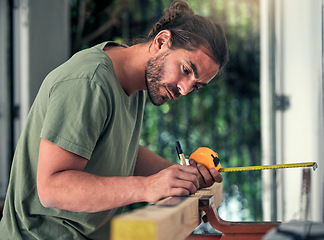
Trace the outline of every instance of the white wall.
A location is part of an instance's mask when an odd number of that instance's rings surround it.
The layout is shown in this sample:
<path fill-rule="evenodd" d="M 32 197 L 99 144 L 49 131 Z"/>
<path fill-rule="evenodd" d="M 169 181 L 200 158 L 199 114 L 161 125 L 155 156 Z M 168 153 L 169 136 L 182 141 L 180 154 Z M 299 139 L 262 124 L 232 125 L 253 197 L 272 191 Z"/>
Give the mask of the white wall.
<path fill-rule="evenodd" d="M 9 162 L 11 161 L 10 150 L 10 120 L 9 113 L 10 113 L 9 84 L 10 80 L 14 82 L 14 102 L 15 106 L 19 107 L 19 117 L 15 119 L 14 126 L 14 142 L 17 142 L 21 131 L 24 125 L 31 105 L 45 76 L 53 69 L 70 57 L 70 27 L 69 0 L 25 0 L 13 1 L 13 9 L 9 9 L 8 1 L 2 0 L 0 2 L 0 201 L 4 198 L 7 187 L 9 171 Z M 10 53 L 9 48 L 12 43 L 13 51 L 13 76 L 9 76 L 9 72 L 10 64 L 9 60 Z M 13 27 L 10 26 L 10 11 L 13 11 Z M 9 42 L 10 31 L 13 31 L 13 43 Z"/>
<path fill-rule="evenodd" d="M 275 0 L 271 6 L 270 0 L 261 0 L 261 46 L 262 50 L 261 77 L 262 120 L 263 164 L 274 162 L 279 163 L 310 162 L 316 161 L 320 167 L 315 172 L 311 171 L 311 192 L 308 216 L 308 220 L 323 221 L 323 202 L 324 162 L 323 121 L 323 101 L 322 52 L 323 43 L 322 32 L 322 0 Z M 286 221 L 302 218 L 300 209 L 301 205 L 302 169 L 285 169 L 276 171 L 276 176 L 269 172 L 263 172 L 264 188 L 264 213 L 265 219 L 272 219 L 274 215 L 279 220 Z M 274 95 L 285 95 L 289 101 L 289 107 L 283 111 L 273 111 Z M 273 176 L 276 184 L 271 185 Z M 275 197 L 278 202 L 271 202 Z M 273 87 L 274 93 L 270 92 Z M 270 210 L 275 209 L 275 213 Z"/>
<path fill-rule="evenodd" d="M 20 118 L 15 123 L 15 139 L 17 140 L 24 125 L 27 115 L 40 86 L 43 80 L 48 73 L 66 60 L 70 55 L 70 25 L 69 0 L 50 0 L 46 1 L 40 0 L 21 0 L 15 2 L 14 11 L 14 64 L 15 100 L 15 104 L 20 106 Z"/>
<path fill-rule="evenodd" d="M 0 201 L 4 198 L 7 186 L 8 178 L 9 152 L 9 147 L 8 149 L 10 139 L 9 138 L 9 94 L 8 90 L 9 86 L 9 71 L 8 67 L 9 55 L 9 30 L 9 7 L 6 1 L 0 1 Z"/>

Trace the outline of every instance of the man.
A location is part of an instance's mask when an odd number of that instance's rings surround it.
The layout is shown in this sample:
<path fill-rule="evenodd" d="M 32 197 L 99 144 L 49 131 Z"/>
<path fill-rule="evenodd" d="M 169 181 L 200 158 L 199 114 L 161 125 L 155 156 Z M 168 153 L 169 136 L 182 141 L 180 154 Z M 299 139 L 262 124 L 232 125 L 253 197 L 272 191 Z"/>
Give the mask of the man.
<path fill-rule="evenodd" d="M 72 58 L 49 74 L 44 81 L 30 111 L 27 122 L 17 146 L 14 158 L 2 221 L 0 225 L 1 239 L 109 239 L 109 224 L 112 217 L 123 211 L 123 206 L 137 202 L 154 202 L 169 196 L 180 196 L 193 194 L 201 187 L 211 186 L 215 182 L 221 182 L 222 178 L 216 169 L 207 170 L 203 165 L 190 161 L 190 166 L 181 166 L 168 161 L 139 145 L 140 133 L 147 90 L 150 100 L 156 105 L 160 105 L 167 101 L 176 99 L 192 90 L 206 86 L 227 61 L 227 49 L 226 40 L 221 29 L 209 20 L 194 14 L 187 3 L 180 1 L 175 1 L 151 31 L 145 42 L 128 47 L 110 42 L 103 43 L 75 54 Z"/>

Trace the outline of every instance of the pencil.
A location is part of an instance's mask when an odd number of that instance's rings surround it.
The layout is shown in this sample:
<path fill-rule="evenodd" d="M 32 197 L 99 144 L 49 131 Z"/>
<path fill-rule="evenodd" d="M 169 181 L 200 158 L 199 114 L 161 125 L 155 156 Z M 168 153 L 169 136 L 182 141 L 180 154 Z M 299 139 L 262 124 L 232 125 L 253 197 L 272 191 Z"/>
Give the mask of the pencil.
<path fill-rule="evenodd" d="M 185 156 L 184 155 L 179 141 L 177 141 L 176 144 L 176 151 L 177 149 L 178 156 L 182 163 L 182 165 L 186 166 L 187 165 L 185 160 Z"/>

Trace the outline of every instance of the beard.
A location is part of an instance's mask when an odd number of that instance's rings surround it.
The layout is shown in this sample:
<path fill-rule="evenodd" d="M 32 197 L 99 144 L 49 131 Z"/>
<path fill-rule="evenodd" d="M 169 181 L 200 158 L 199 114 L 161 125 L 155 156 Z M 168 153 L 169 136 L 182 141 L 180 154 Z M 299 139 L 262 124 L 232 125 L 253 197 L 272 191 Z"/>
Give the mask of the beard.
<path fill-rule="evenodd" d="M 170 84 L 167 84 L 162 82 L 165 78 L 165 57 L 170 54 L 168 53 L 164 53 L 164 54 L 157 56 L 155 59 L 151 58 L 147 63 L 145 70 L 145 82 L 147 87 L 148 95 L 151 101 L 154 105 L 159 106 L 166 102 L 170 100 L 170 98 L 167 94 L 163 95 L 160 94 L 160 90 L 163 89 L 162 90 L 166 88 L 172 93 L 175 98 L 178 98 L 180 95 L 179 91 L 177 87 Z"/>

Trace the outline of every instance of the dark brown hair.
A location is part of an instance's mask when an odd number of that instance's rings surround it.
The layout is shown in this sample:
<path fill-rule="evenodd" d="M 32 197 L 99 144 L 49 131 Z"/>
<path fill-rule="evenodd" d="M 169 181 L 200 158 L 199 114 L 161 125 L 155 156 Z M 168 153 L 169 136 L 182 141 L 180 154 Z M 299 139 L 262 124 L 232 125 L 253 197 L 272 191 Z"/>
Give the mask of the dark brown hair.
<path fill-rule="evenodd" d="M 169 30 L 171 33 L 171 49 L 182 48 L 191 51 L 199 48 L 203 46 L 209 51 L 206 54 L 213 58 L 216 63 L 220 65 L 220 70 L 228 61 L 228 49 L 226 37 L 220 25 L 211 21 L 210 19 L 195 14 L 187 2 L 181 0 L 177 0 L 170 4 L 169 9 L 166 9 L 163 17 L 157 22 L 148 35 L 147 41 L 153 40 L 158 33 L 163 30 Z"/>

